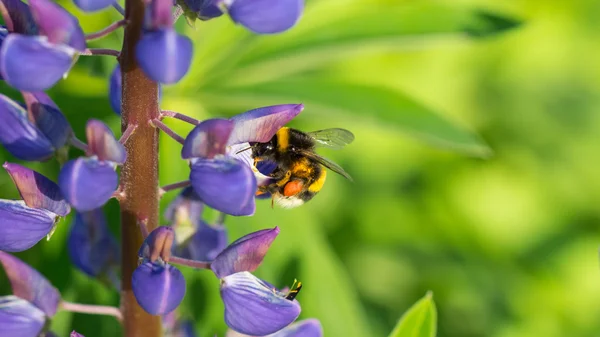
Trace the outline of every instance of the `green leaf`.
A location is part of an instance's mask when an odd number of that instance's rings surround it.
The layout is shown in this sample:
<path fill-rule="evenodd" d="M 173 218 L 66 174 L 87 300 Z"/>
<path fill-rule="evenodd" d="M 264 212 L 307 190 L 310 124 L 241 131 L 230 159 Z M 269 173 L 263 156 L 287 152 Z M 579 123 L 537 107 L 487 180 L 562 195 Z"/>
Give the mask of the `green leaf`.
<path fill-rule="evenodd" d="M 437 329 L 437 313 L 432 293 L 428 292 L 425 296 L 418 301 L 407 311 L 403 315 L 392 332 L 388 337 L 435 337 Z"/>
<path fill-rule="evenodd" d="M 363 119 L 367 122 L 372 121 L 383 126 L 402 130 L 434 145 L 478 157 L 487 157 L 491 155 L 491 150 L 479 137 L 450 122 L 427 107 L 399 92 L 383 88 L 349 83 L 344 81 L 316 78 L 300 78 L 300 79 L 275 82 L 238 88 L 213 88 L 212 92 L 206 92 L 207 96 L 201 100 L 215 109 L 242 109 L 247 106 L 277 104 L 293 102 L 302 102 L 307 106 L 303 116 L 312 115 L 322 118 L 329 117 Z"/>

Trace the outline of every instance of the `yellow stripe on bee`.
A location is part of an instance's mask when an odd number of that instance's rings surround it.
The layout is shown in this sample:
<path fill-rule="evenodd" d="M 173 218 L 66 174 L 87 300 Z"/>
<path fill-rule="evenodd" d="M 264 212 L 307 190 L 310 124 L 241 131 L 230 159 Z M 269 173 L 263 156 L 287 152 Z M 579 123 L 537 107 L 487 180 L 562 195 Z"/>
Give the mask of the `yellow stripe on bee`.
<path fill-rule="evenodd" d="M 278 130 L 276 134 L 277 136 L 278 150 L 281 152 L 287 151 L 287 149 L 289 145 L 289 137 L 290 131 L 289 133 L 289 128 L 285 127 L 283 127 Z"/>
<path fill-rule="evenodd" d="M 316 180 L 308 187 L 308 191 L 315 193 L 319 192 L 322 188 L 325 182 L 327 174 L 327 171 L 324 169 L 322 169 L 319 178 Z"/>

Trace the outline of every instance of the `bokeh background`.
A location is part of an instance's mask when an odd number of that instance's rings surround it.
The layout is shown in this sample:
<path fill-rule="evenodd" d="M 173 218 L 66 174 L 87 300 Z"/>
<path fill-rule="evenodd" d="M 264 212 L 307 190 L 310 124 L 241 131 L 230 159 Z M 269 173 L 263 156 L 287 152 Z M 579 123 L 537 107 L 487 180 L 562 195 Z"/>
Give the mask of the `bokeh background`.
<path fill-rule="evenodd" d="M 255 107 L 281 103 L 303 102 L 307 109 L 289 125 L 306 131 L 332 127 L 348 128 L 356 134 L 356 141 L 344 150 L 320 152 L 341 164 L 354 178 L 355 184 L 331 174 L 321 193 L 306 205 L 293 210 L 271 209 L 269 201 L 260 202 L 255 217 L 227 218 L 230 240 L 257 229 L 280 226 L 282 231 L 256 274 L 280 287 L 291 284 L 296 277 L 305 284 L 298 298 L 303 306 L 302 317 L 320 318 L 327 336 L 346 337 L 387 336 L 402 313 L 429 290 L 433 292 L 439 315 L 439 336 L 455 337 L 597 336 L 600 330 L 600 275 L 598 265 L 600 234 L 600 116 L 597 111 L 600 106 L 600 1 L 589 0 L 308 0 L 305 15 L 295 29 L 277 36 L 254 36 L 226 18 L 196 23 L 195 31 L 182 21 L 177 25 L 195 40 L 195 58 L 190 72 L 180 84 L 165 88 L 162 106 L 202 119 L 215 116 L 230 116 Z M 103 119 L 119 134 L 119 118 L 108 107 L 107 78 L 117 61 L 109 57 L 82 58 L 66 79 L 50 91 L 52 96 L 66 114 L 79 138 L 83 138 L 87 118 Z M 61 223 L 53 237 L 18 255 L 37 268 L 57 286 L 67 300 L 118 305 L 118 294 L 71 267 L 64 244 L 71 218 Z M 181 313 L 194 319 L 200 336 L 223 336 L 225 328 L 217 281 L 210 272 L 185 269 L 189 289 Z M 64 337 L 74 328 L 90 337 L 120 336 L 114 319 L 59 313 L 51 326 Z M 160 174 L 163 185 L 185 179 L 189 170 L 179 157 L 180 145 L 162 136 Z M 114 10 L 87 16 L 66 2 L 60 2 L 79 17 L 86 32 L 96 31 L 119 17 Z M 0 198 L 18 198 L 7 174 L 0 174 Z M 55 161 L 27 164 L 55 179 L 60 168 Z M 112 200 L 105 209 L 116 234 L 119 225 L 118 204 Z M 119 47 L 122 33 L 92 43 L 97 47 Z M 177 121 L 166 122 L 182 136 L 191 128 Z M 0 278 L 1 295 L 10 292 L 5 278 Z M 0 162 L 15 159 L 0 149 Z M 176 194 L 169 192 L 161 203 L 164 208 Z M 1 92 L 18 97 L 12 89 L 2 85 Z M 494 34 L 496 29 L 512 27 L 518 21 L 520 26 Z"/>

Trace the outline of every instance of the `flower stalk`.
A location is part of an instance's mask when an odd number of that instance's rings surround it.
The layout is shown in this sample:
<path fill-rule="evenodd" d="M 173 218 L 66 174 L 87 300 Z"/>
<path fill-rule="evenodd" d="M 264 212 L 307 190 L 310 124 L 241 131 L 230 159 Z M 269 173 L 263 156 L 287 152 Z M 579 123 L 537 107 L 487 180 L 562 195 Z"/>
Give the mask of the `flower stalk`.
<path fill-rule="evenodd" d="M 87 34 L 85 38 L 88 41 L 99 39 L 105 37 L 119 28 L 124 26 L 127 24 L 127 20 L 122 19 L 124 20 L 117 21 L 113 23 L 105 28 L 97 32 L 93 33 Z"/>
<path fill-rule="evenodd" d="M 114 316 L 119 322 L 123 322 L 123 316 L 121 311 L 119 308 L 110 306 L 92 305 L 62 301 L 59 307 L 64 310 L 73 312 L 89 314 L 103 315 Z"/>
<path fill-rule="evenodd" d="M 160 337 L 162 332 L 160 317 L 151 315 L 139 306 L 132 289 L 132 275 L 138 264 L 138 249 L 144 241 L 137 223 L 139 218 L 146 218 L 150 231 L 158 226 L 159 213 L 158 196 L 158 147 L 159 131 L 148 123 L 159 116 L 159 96 L 158 84 L 150 80 L 137 65 L 135 54 L 136 45 L 140 38 L 145 14 L 144 3 L 140 0 L 126 0 L 125 18 L 128 22 L 125 31 L 122 52 L 119 58 L 122 75 L 122 132 L 125 133 L 129 125 L 138 125 L 135 132 L 129 138 L 125 145 L 128 155 L 121 172 L 121 184 L 125 196 L 121 201 L 122 286 L 121 307 L 123 312 L 125 337 Z"/>

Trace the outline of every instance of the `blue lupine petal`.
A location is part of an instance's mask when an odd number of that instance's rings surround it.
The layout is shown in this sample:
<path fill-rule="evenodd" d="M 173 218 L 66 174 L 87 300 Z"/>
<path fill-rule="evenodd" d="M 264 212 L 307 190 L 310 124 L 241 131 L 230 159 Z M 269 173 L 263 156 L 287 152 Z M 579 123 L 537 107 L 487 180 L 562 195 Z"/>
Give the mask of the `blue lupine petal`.
<path fill-rule="evenodd" d="M 323 329 L 320 322 L 316 319 L 307 319 L 295 323 L 268 337 L 323 337 Z"/>
<path fill-rule="evenodd" d="M 294 26 L 299 19 L 303 11 L 304 5 L 304 0 L 234 0 L 230 6 L 228 13 L 234 21 L 244 26 L 255 33 L 264 34 L 280 33 Z"/>
<path fill-rule="evenodd" d="M 38 25 L 41 35 L 45 35 L 50 43 L 57 44 L 64 44 L 80 51 L 87 50 L 85 36 L 79 24 L 78 19 L 59 5 L 49 0 L 29 0 L 31 11 L 35 20 Z"/>
<path fill-rule="evenodd" d="M 261 264 L 270 246 L 280 232 L 279 227 L 262 230 L 249 234 L 233 242 L 215 258 L 210 267 L 219 279 L 235 273 L 248 271 L 252 272 Z"/>
<path fill-rule="evenodd" d="M 11 154 L 20 159 L 32 161 L 39 160 L 44 160 L 50 157 L 55 150 L 49 140 L 28 120 L 26 110 L 18 104 L 7 97 L 0 94 L 0 130 L 0 142 Z"/>
<path fill-rule="evenodd" d="M 178 269 L 168 264 L 165 265 L 156 263 L 146 262 L 136 268 L 132 277 L 132 289 L 139 305 L 147 312 L 153 315 L 163 315 L 172 311 L 180 304 L 185 294 L 186 289 L 186 285 L 184 277 Z"/>
<path fill-rule="evenodd" d="M 205 204 L 215 209 L 228 214 L 237 216 L 248 215 L 252 215 L 255 210 L 255 206 L 254 195 L 257 189 L 256 180 L 252 171 L 249 167 L 238 160 L 227 157 L 220 157 L 213 159 L 199 159 L 195 160 L 191 167 L 190 180 L 195 191 Z"/>
<path fill-rule="evenodd" d="M 185 4 L 187 5 L 190 10 L 197 13 L 199 19 L 204 20 L 208 20 L 223 15 L 223 11 L 221 10 L 219 6 L 224 0 L 184 0 Z"/>
<path fill-rule="evenodd" d="M 40 309 L 49 317 L 53 317 L 56 313 L 60 300 L 60 294 L 57 289 L 52 286 L 47 279 L 34 269 L 19 259 L 10 254 L 0 251 L 0 264 L 2 264 L 5 272 L 11 284 L 12 291 L 14 295 L 19 297 L 28 301 Z"/>
<path fill-rule="evenodd" d="M 185 140 L 182 150 L 182 158 L 187 159 L 194 157 L 198 157 L 211 159 L 220 154 L 224 154 L 229 138 L 234 126 L 234 122 L 227 119 L 209 119 L 202 122 L 195 126 L 193 130 L 188 135 Z"/>
<path fill-rule="evenodd" d="M 99 120 L 91 119 L 86 123 L 86 135 L 88 143 L 88 150 L 89 154 L 97 156 L 100 161 L 109 161 L 121 164 L 125 162 L 126 158 L 126 151 L 124 147 L 116 138 L 108 126 Z"/>
<path fill-rule="evenodd" d="M 37 337 L 44 326 L 46 318 L 42 311 L 32 304 L 25 300 L 15 296 L 4 296 L 0 298 L 0 327 L 2 327 L 2 336 L 23 337 Z"/>
<path fill-rule="evenodd" d="M 1 13 L 8 31 L 21 34 L 30 35 L 38 35 L 38 28 L 34 20 L 29 6 L 19 0 L 2 0 L 0 3 L 0 13 Z"/>
<path fill-rule="evenodd" d="M 117 64 L 110 76 L 109 85 L 109 98 L 111 107 L 113 111 L 119 115 L 121 114 L 121 106 L 122 84 L 122 76 L 119 64 Z"/>
<path fill-rule="evenodd" d="M 117 241 L 108 228 L 103 211 L 99 208 L 88 212 L 81 213 L 77 212 L 67 240 L 67 246 L 69 255 L 74 265 L 91 277 L 96 277 L 102 274 L 109 272 L 109 269 L 117 266 L 120 259 L 120 246 Z"/>
<path fill-rule="evenodd" d="M 279 105 L 257 108 L 235 116 L 230 119 L 235 123 L 234 128 L 229 139 L 228 144 L 235 144 L 247 142 L 258 142 L 263 143 L 267 142 L 274 136 L 277 131 L 301 112 L 304 107 L 302 104 L 287 104 L 285 105 Z"/>
<path fill-rule="evenodd" d="M 29 107 L 33 121 L 37 127 L 53 145 L 56 150 L 66 145 L 73 132 L 68 121 L 59 109 L 52 106 L 40 103 L 33 103 Z"/>
<path fill-rule="evenodd" d="M 61 45 L 55 45 L 48 42 L 46 37 L 38 36 L 27 36 L 16 34 L 10 34 L 3 42 L 0 51 L 0 71 L 4 80 L 10 85 L 18 90 L 34 92 L 46 90 L 55 84 L 68 72 L 72 65 L 75 54 L 75 50 L 67 46 Z"/>
<path fill-rule="evenodd" d="M 57 219 L 57 215 L 45 209 L 32 208 L 25 205 L 24 201 L 0 200 L 0 250 L 11 252 L 19 252 L 30 248 L 51 232 L 55 225 Z"/>
<path fill-rule="evenodd" d="M 64 217 L 70 212 L 70 207 L 64 198 L 57 184 L 41 174 L 37 172 L 17 164 L 7 162 L 3 166 L 10 175 L 26 205 L 33 208 L 42 208 Z"/>
<path fill-rule="evenodd" d="M 193 45 L 191 41 L 187 36 L 179 35 L 174 29 L 162 29 L 156 31 L 148 32 L 143 35 L 136 47 L 136 58 L 140 66 L 148 77 L 154 81 L 166 84 L 170 84 L 178 82 L 187 72 L 190 66 L 193 52 Z"/>
<path fill-rule="evenodd" d="M 89 211 L 103 206 L 111 197 L 116 190 L 118 185 L 118 177 L 113 167 L 110 163 L 86 158 L 80 158 L 67 162 L 62 168 L 58 178 L 58 183 L 61 189 L 62 194 L 71 205 L 79 211 Z"/>
<path fill-rule="evenodd" d="M 110 6 L 117 1 L 113 0 L 74 0 L 75 5 L 82 10 L 86 12 L 93 12 L 101 10 Z"/>
<path fill-rule="evenodd" d="M 252 336 L 263 336 L 274 333 L 291 324 L 299 315 L 301 310 L 300 306 L 296 300 L 291 301 L 272 287 L 248 272 L 243 272 L 230 275 L 221 280 L 221 294 L 225 307 L 225 321 L 228 326 L 235 331 Z"/>
<path fill-rule="evenodd" d="M 210 225 L 202 221 L 199 221 L 198 229 L 184 245 L 177 250 L 179 256 L 201 261 L 213 261 L 227 246 L 227 233 L 226 228 L 222 225 Z"/>

